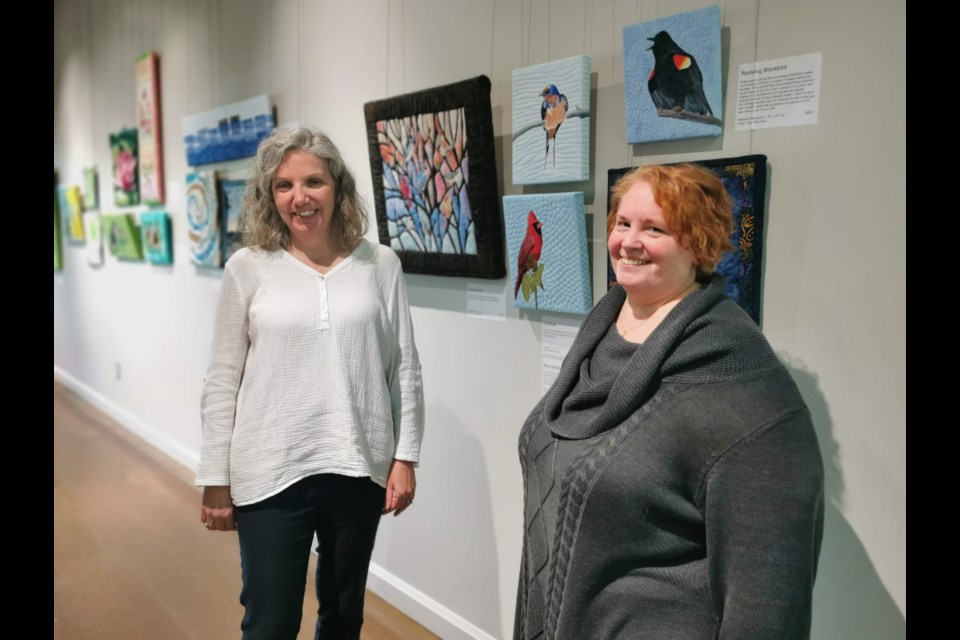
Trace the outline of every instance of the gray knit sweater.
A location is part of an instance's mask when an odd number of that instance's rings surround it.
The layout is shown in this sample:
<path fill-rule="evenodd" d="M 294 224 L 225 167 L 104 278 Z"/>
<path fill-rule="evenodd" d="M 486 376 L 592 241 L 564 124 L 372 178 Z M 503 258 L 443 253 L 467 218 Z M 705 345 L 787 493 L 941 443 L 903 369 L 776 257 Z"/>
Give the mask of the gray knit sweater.
<path fill-rule="evenodd" d="M 593 387 L 603 408 L 580 420 L 560 419 L 564 401 L 577 386 L 581 368 L 609 328 L 626 296 L 620 287 L 613 288 L 587 317 L 555 383 L 527 419 L 519 439 L 525 489 L 525 531 L 514 637 L 523 639 L 660 638 L 808 638 L 811 597 L 823 527 L 823 466 L 809 414 L 793 382 L 752 320 L 725 295 L 717 278 L 679 303 L 606 388 Z M 553 467 L 558 448 L 577 440 L 578 451 L 556 484 Z"/>

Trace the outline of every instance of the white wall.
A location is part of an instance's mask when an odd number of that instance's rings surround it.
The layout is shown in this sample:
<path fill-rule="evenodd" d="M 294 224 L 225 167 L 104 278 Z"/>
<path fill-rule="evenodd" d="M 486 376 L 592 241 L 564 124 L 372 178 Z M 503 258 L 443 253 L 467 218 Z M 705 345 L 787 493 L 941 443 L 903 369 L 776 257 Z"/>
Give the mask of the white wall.
<path fill-rule="evenodd" d="M 65 270 L 54 274 L 54 373 L 187 465 L 195 464 L 200 439 L 199 394 L 208 356 L 220 272 L 194 268 L 187 259 L 183 203 L 184 159 L 179 118 L 229 102 L 269 92 L 281 121 L 318 126 L 330 133 L 357 174 L 362 195 L 373 202 L 362 106 L 367 101 L 484 74 L 491 78 L 501 193 L 523 193 L 510 177 L 511 70 L 580 53 L 592 56 L 595 97 L 592 181 L 584 187 L 593 224 L 594 297 L 604 291 L 604 224 L 606 169 L 641 163 L 765 153 L 771 164 L 764 292 L 764 332 L 792 371 L 814 413 L 828 471 L 826 534 L 815 595 L 814 638 L 905 638 L 906 561 L 905 127 L 905 3 L 897 0 L 730 0 L 722 3 L 726 115 L 734 112 L 736 68 L 743 63 L 822 51 L 823 76 L 818 125 L 738 133 L 728 124 L 721 138 L 630 146 L 624 142 L 622 26 L 709 5 L 708 0 L 500 0 L 202 1 L 190 0 L 63 0 L 55 2 L 54 161 L 62 183 L 82 183 L 82 167 L 93 162 L 100 168 L 100 202 L 111 203 L 108 133 L 134 124 L 133 59 L 146 50 L 160 53 L 164 153 L 177 256 L 171 268 L 115 262 L 91 269 L 78 246 L 64 247 Z M 521 423 L 539 395 L 541 314 L 508 309 L 506 323 L 467 318 L 465 280 L 407 275 L 425 379 L 427 426 L 416 507 L 402 518 L 383 521 L 370 584 L 444 637 L 510 637 L 521 539 L 521 483 L 515 443 Z"/>

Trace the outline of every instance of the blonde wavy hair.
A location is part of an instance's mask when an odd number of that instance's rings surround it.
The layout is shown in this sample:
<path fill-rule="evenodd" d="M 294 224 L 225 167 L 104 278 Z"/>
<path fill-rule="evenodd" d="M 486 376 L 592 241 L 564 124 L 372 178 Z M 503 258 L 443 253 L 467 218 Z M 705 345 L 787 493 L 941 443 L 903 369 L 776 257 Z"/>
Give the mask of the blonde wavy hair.
<path fill-rule="evenodd" d="M 720 179 L 708 169 L 692 164 L 679 164 L 670 166 L 654 165 L 641 166 L 624 175 L 612 189 L 607 224 L 608 236 L 614 225 L 621 201 L 630 189 L 642 182 L 649 183 L 656 203 L 661 209 L 666 223 L 681 245 L 693 253 L 697 269 L 697 279 L 703 281 L 714 272 L 723 253 L 734 248 L 730 241 L 733 226 L 732 203 Z"/>
<path fill-rule="evenodd" d="M 254 164 L 254 177 L 249 181 L 245 196 L 243 220 L 241 226 L 244 245 L 270 251 L 289 248 L 290 242 L 289 232 L 280 215 L 273 197 L 272 184 L 277 170 L 289 152 L 297 150 L 305 151 L 325 161 L 335 180 L 335 209 L 331 225 L 331 240 L 342 250 L 351 250 L 367 231 L 367 214 L 362 201 L 357 192 L 355 180 L 332 141 L 323 133 L 305 128 L 292 129 L 276 130 L 259 144 Z"/>

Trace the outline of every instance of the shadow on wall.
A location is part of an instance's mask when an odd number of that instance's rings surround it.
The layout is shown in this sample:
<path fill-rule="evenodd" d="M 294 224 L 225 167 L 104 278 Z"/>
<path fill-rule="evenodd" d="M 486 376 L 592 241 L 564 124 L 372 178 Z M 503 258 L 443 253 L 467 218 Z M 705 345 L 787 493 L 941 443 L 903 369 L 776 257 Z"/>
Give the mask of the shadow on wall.
<path fill-rule="evenodd" d="M 466 308 L 466 279 L 429 275 L 404 273 L 407 286 L 408 299 L 410 307 L 422 307 L 465 314 Z"/>
<path fill-rule="evenodd" d="M 834 427 L 816 375 L 801 362 L 782 352 L 778 355 L 790 372 L 810 410 L 822 453 L 825 469 L 825 522 L 824 539 L 819 561 L 817 578 L 813 596 L 813 617 L 811 637 L 816 640 L 848 639 L 853 640 L 898 640 L 906 638 L 906 623 L 905 618 L 882 582 L 857 534 L 842 513 L 845 492 L 838 444 L 833 436 Z"/>
<path fill-rule="evenodd" d="M 465 430 L 455 414 L 444 406 L 433 403 L 427 406 L 428 425 L 421 456 L 423 463 L 417 474 L 418 495 L 416 517 L 417 530 L 407 529 L 402 536 L 391 535 L 387 544 L 378 549 L 375 560 L 468 621 L 493 637 L 500 637 L 502 624 L 499 591 L 499 556 L 494 533 L 494 517 L 487 464 L 480 441 Z"/>

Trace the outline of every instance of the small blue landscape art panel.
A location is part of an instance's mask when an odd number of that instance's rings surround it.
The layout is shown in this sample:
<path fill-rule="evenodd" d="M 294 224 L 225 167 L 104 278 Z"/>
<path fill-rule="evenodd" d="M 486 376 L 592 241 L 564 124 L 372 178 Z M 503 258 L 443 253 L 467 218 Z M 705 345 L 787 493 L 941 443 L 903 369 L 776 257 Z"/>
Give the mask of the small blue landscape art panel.
<path fill-rule="evenodd" d="M 275 120 L 268 94 L 219 107 L 202 113 L 185 117 L 181 120 L 188 166 L 193 166 L 236 159 L 255 155 L 260 141 L 271 133 L 275 125 Z"/>
<path fill-rule="evenodd" d="M 584 314 L 591 309 L 592 303 L 587 246 L 585 213 L 582 192 L 504 196 L 503 201 L 513 299 L 514 307 L 571 313 Z"/>
<path fill-rule="evenodd" d="M 628 143 L 636 143 L 707 136 L 719 136 L 722 131 L 721 49 L 720 44 L 721 25 L 719 5 L 624 27 L 625 98 Z"/>
<path fill-rule="evenodd" d="M 171 239 L 170 216 L 165 211 L 148 211 L 140 215 L 141 227 L 144 252 L 148 263 L 160 265 L 168 265 L 172 263 L 172 244 Z"/>
<path fill-rule="evenodd" d="M 246 187 L 246 180 L 225 180 L 219 180 L 220 192 L 221 225 L 222 233 L 222 264 L 226 263 L 231 256 L 242 247 L 242 235 L 240 229 L 241 216 Z"/>
<path fill-rule="evenodd" d="M 512 134 L 513 144 L 513 184 L 536 184 L 587 180 L 589 176 L 590 90 L 591 58 L 587 56 L 577 56 L 514 70 L 512 82 L 513 98 Z"/>
<path fill-rule="evenodd" d="M 219 231 L 218 208 L 218 196 L 216 186 L 216 171 L 199 171 L 188 174 L 186 181 L 186 191 L 188 235 L 192 246 L 192 262 L 198 266 L 217 267 L 222 266 L 221 257 L 221 240 Z"/>
<path fill-rule="evenodd" d="M 733 230 L 730 239 L 735 249 L 723 255 L 716 270 L 726 281 L 726 293 L 760 325 L 761 319 L 761 289 L 764 254 L 763 236 L 764 232 L 766 190 L 766 155 L 745 156 L 693 162 L 714 172 L 721 180 L 733 204 Z M 608 170 L 608 197 L 616 182 L 633 168 Z M 608 288 L 616 284 L 616 277 L 608 257 Z"/>

